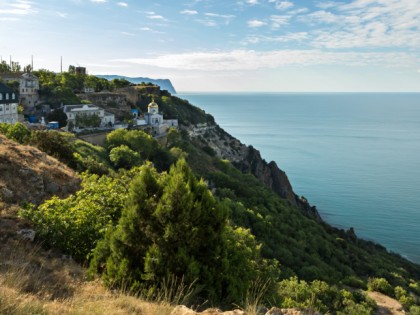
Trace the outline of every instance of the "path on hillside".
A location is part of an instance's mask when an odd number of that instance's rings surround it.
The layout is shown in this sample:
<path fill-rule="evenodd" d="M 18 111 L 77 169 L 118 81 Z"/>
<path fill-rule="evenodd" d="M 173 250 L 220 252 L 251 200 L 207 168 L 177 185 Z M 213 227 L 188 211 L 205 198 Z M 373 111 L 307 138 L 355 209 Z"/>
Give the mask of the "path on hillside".
<path fill-rule="evenodd" d="M 404 315 L 405 313 L 402 306 L 398 301 L 383 294 L 378 292 L 367 292 L 368 296 L 373 299 L 377 303 L 378 307 L 378 309 L 375 313 L 375 315 Z"/>

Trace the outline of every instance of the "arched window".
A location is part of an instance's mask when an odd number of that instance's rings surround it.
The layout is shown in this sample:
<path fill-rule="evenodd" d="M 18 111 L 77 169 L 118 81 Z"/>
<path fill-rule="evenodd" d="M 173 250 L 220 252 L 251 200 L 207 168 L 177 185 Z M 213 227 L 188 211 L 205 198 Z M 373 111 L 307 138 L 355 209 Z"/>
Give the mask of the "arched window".
<path fill-rule="evenodd" d="M 9 100 L 9 93 L 6 93 L 6 100 Z"/>
<path fill-rule="evenodd" d="M 12 93 L 12 99 L 15 99 L 15 93 Z"/>
<path fill-rule="evenodd" d="M 3 94 L 0 93 L 0 100 L 3 100 Z"/>

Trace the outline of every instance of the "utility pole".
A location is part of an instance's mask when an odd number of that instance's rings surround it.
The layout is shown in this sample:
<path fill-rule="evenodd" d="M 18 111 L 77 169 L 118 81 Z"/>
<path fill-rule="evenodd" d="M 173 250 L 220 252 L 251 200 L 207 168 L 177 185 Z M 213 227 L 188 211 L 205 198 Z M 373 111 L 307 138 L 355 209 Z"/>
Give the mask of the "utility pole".
<path fill-rule="evenodd" d="M 33 55 L 31 55 L 31 72 L 34 71 L 33 64 Z"/>

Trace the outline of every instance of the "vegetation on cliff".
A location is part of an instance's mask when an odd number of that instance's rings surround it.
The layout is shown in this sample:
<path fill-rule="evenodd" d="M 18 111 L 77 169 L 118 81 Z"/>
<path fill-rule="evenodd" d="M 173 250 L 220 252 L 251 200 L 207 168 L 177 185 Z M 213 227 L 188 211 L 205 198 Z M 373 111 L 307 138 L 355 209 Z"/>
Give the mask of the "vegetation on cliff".
<path fill-rule="evenodd" d="M 301 207 L 272 190 L 251 172 L 259 167 L 250 168 L 247 174 L 237 168 L 240 156 L 247 162 L 246 152 L 215 124 L 212 116 L 184 101 L 166 94 L 154 98 L 163 111 L 179 118 L 183 124 L 181 130 L 171 129 L 165 138 L 158 141 L 141 130 L 118 130 L 108 134 L 104 147 L 97 147 L 76 139 L 74 135 L 52 131 L 30 131 L 21 126 L 0 128 L 0 132 L 23 143 L 28 143 L 51 155 L 83 174 L 81 189 L 67 198 L 54 197 L 37 206 L 27 205 L 21 211 L 22 216 L 32 221 L 44 245 L 59 249 L 82 263 L 89 263 L 91 275 L 98 273 L 109 287 L 153 294 L 161 289 L 167 278 L 174 277 L 196 287 L 194 303 L 205 300 L 228 307 L 233 304 L 244 305 L 259 282 L 264 298 L 262 302 L 278 306 L 312 308 L 333 314 L 371 314 L 374 306 L 366 296 L 347 287 L 381 290 L 398 298 L 409 309 L 415 310 L 420 283 L 420 267 L 374 243 L 359 239 L 352 229 L 345 231 L 334 228 L 323 222 L 313 218 Z M 204 133 L 211 132 L 238 158 L 235 162 L 222 159 L 215 146 Z M 207 126 L 203 133 L 197 135 L 196 126 L 201 124 Z M 140 106 L 144 106 L 152 96 L 146 94 Z M 257 163 L 254 156 L 251 163 Z"/>

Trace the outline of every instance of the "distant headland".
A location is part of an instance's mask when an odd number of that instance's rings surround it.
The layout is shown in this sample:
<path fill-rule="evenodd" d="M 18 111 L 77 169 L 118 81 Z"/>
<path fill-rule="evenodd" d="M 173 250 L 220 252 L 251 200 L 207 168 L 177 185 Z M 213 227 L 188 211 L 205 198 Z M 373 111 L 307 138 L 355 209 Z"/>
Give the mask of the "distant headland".
<path fill-rule="evenodd" d="M 169 79 L 153 79 L 145 77 L 129 77 L 118 75 L 95 75 L 95 76 L 109 80 L 118 79 L 124 79 L 134 84 L 139 84 L 143 82 L 146 83 L 152 83 L 152 84 L 160 86 L 162 90 L 166 90 L 172 94 L 176 94 L 176 91 L 174 87 Z"/>

